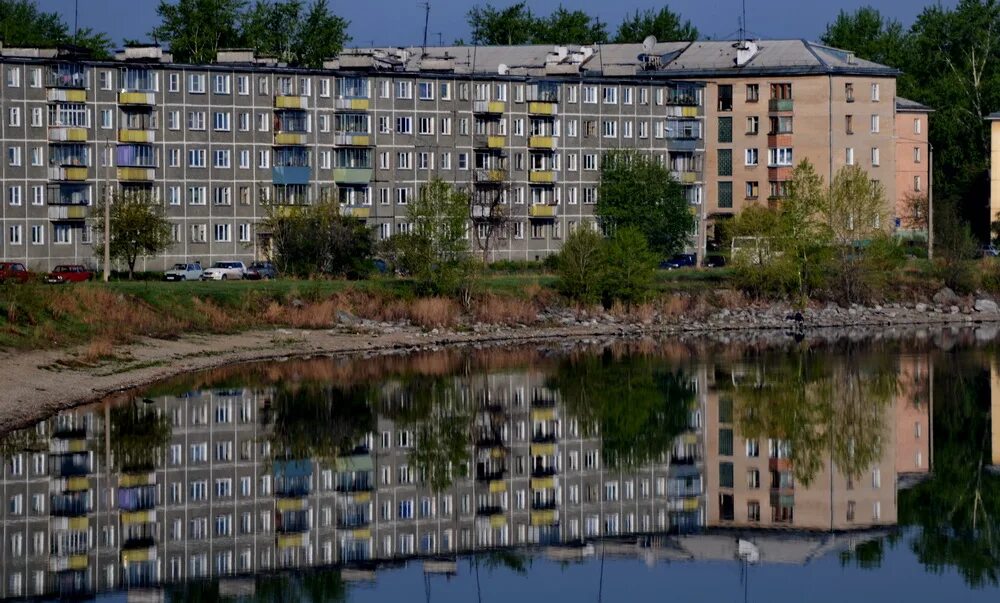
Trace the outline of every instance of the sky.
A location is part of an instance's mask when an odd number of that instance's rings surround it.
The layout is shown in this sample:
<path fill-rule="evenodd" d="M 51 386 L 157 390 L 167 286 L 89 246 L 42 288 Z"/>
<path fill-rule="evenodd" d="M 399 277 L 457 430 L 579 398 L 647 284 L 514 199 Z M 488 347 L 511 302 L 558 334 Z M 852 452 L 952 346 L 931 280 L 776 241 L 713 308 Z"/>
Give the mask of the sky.
<path fill-rule="evenodd" d="M 835 19 L 839 10 L 852 11 L 869 4 L 908 27 L 925 6 L 938 2 L 947 7 L 954 7 L 959 0 L 841 0 L 834 2 L 815 0 L 746 0 L 748 30 L 755 38 L 795 38 L 818 39 L 828 23 Z M 419 0 L 327 0 L 331 10 L 349 21 L 350 46 L 395 46 L 420 45 L 423 34 L 424 10 Z M 79 8 L 79 26 L 107 32 L 117 46 L 125 37 L 148 41 L 148 31 L 158 23 L 155 8 L 159 0 L 35 0 L 42 10 L 60 13 L 72 30 L 75 1 Z M 673 0 L 668 3 L 672 10 L 691 20 L 705 38 L 732 39 L 738 30 L 742 0 Z M 528 0 L 528 4 L 536 14 L 548 14 L 562 3 L 568 8 L 584 10 L 607 23 L 612 34 L 627 13 L 663 6 L 663 2 L 648 0 Z M 431 7 L 428 31 L 428 44 L 436 45 L 439 39 L 448 45 L 457 39 L 470 39 L 465 15 L 472 6 L 487 3 L 482 0 L 430 0 Z M 514 0 L 492 0 L 493 6 L 504 7 L 513 4 Z"/>

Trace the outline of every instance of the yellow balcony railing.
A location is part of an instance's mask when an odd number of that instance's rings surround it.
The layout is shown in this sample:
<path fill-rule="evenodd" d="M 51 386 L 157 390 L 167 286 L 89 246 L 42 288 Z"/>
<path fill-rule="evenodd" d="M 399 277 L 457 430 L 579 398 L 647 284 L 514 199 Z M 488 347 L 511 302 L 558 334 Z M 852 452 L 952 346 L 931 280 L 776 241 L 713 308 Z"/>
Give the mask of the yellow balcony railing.
<path fill-rule="evenodd" d="M 547 116 L 553 116 L 557 114 L 557 105 L 553 103 L 531 101 L 528 105 L 528 113 L 532 115 Z"/>
<path fill-rule="evenodd" d="M 529 217 L 534 218 L 555 218 L 557 215 L 557 207 L 553 205 L 548 205 L 538 204 L 529 206 Z M 532 453 L 533 455 L 535 446 L 532 446 Z"/>
<path fill-rule="evenodd" d="M 537 184 L 553 184 L 557 182 L 557 174 L 555 171 L 547 170 L 533 170 L 529 172 L 529 182 Z"/>
<path fill-rule="evenodd" d="M 156 514 L 155 510 L 145 510 L 147 511 L 124 512 L 120 514 L 120 519 L 123 524 L 137 524 L 155 522 L 156 520 Z"/>
<path fill-rule="evenodd" d="M 489 482 L 489 492 L 494 494 L 501 493 L 505 492 L 507 488 L 506 482 L 501 480 Z"/>
<path fill-rule="evenodd" d="M 54 221 L 77 220 L 87 219 L 87 206 L 50 206 L 48 209 L 48 219 Z M 75 477 L 68 480 L 68 484 L 65 490 L 70 491 L 77 491 L 89 489 L 89 482 L 86 477 Z"/>
<path fill-rule="evenodd" d="M 150 106 L 156 104 L 155 93 L 153 92 L 133 92 L 123 91 L 118 93 L 118 103 L 122 105 L 145 105 Z"/>
<path fill-rule="evenodd" d="M 283 133 L 276 133 L 274 136 L 274 144 L 282 146 L 291 145 L 303 145 L 307 144 L 307 135 L 304 133 L 291 133 L 285 132 Z"/>
<path fill-rule="evenodd" d="M 475 101 L 473 109 L 475 113 L 496 114 L 502 114 L 505 110 L 505 102 L 501 101 Z"/>
<path fill-rule="evenodd" d="M 48 134 L 49 141 L 58 142 L 85 142 L 87 139 L 87 129 L 80 127 L 55 127 L 49 129 Z"/>
<path fill-rule="evenodd" d="M 87 98 L 86 90 L 80 89 L 65 89 L 53 88 L 47 90 L 46 96 L 48 101 L 53 102 L 64 102 L 81 103 L 86 102 Z"/>
<path fill-rule="evenodd" d="M 120 129 L 118 132 L 118 141 L 122 143 L 153 143 L 156 141 L 155 130 L 133 129 Z"/>
<path fill-rule="evenodd" d="M 536 149 L 555 149 L 556 145 L 556 139 L 552 136 L 531 136 L 529 139 L 529 148 Z"/>
<path fill-rule="evenodd" d="M 549 443 L 543 443 L 539 444 L 532 444 L 530 447 L 530 452 L 532 456 L 551 456 L 555 454 L 556 450 L 555 444 Z M 533 205 L 532 209 L 540 207 L 547 208 L 553 207 L 555 206 Z M 553 211 L 552 216 L 555 215 Z"/>
<path fill-rule="evenodd" d="M 277 510 L 281 511 L 305 510 L 308 506 L 308 499 L 279 499 L 276 504 Z"/>
<path fill-rule="evenodd" d="M 120 181 L 130 182 L 139 181 L 151 181 L 155 179 L 155 172 L 154 168 L 135 167 L 119 167 L 117 170 L 117 179 Z"/>
<path fill-rule="evenodd" d="M 532 511 L 530 517 L 530 524 L 533 526 L 546 526 L 555 524 L 558 520 L 557 510 L 539 510 L 537 511 Z"/>
<path fill-rule="evenodd" d="M 88 177 L 88 167 L 54 167 L 48 169 L 48 175 L 50 180 L 63 181 L 85 181 Z"/>
<path fill-rule="evenodd" d="M 545 477 L 541 478 L 531 478 L 530 483 L 530 488 L 533 490 L 538 490 L 553 489 L 555 486 L 555 478 L 551 477 Z"/>
<path fill-rule="evenodd" d="M 342 215 L 359 219 L 368 219 L 371 214 L 371 207 L 348 206 L 341 206 L 340 210 Z"/>
<path fill-rule="evenodd" d="M 676 171 L 672 172 L 672 175 L 677 182 L 684 184 L 695 184 L 698 180 L 698 172 L 693 171 L 684 170 L 686 171 Z"/>
<path fill-rule="evenodd" d="M 542 422 L 556 419 L 556 412 L 554 408 L 542 408 L 540 409 L 533 409 L 531 412 L 532 421 Z"/>
<path fill-rule="evenodd" d="M 308 534 L 295 534 L 291 535 L 282 535 L 277 537 L 277 547 L 280 549 L 284 549 L 308 545 Z"/>
<path fill-rule="evenodd" d="M 370 106 L 370 100 L 366 98 L 342 98 L 334 100 L 334 108 L 338 110 L 365 111 L 369 110 Z"/>
<path fill-rule="evenodd" d="M 125 488 L 143 485 L 155 484 L 155 475 L 151 473 L 149 474 L 129 474 L 119 475 L 118 484 L 120 488 Z"/>
<path fill-rule="evenodd" d="M 274 101 L 274 107 L 281 109 L 308 109 L 308 97 L 302 96 L 276 95 Z"/>
<path fill-rule="evenodd" d="M 488 136 L 486 140 L 486 144 L 487 148 L 494 149 L 501 149 L 505 147 L 506 141 L 505 137 L 501 136 Z"/>
<path fill-rule="evenodd" d="M 502 528 L 507 524 L 505 515 L 495 515 L 490 518 L 490 524 L 491 528 Z"/>
<path fill-rule="evenodd" d="M 362 134 L 352 134 L 344 132 L 335 133 L 334 140 L 334 144 L 340 146 L 371 146 L 371 140 L 370 136 Z"/>

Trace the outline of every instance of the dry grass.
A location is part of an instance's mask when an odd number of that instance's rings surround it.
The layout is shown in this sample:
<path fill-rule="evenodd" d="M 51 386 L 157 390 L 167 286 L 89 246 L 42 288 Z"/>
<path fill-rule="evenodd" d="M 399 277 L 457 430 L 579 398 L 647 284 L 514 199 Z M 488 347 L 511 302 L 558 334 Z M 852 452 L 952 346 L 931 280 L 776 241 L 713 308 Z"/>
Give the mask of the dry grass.
<path fill-rule="evenodd" d="M 89 343 L 83 350 L 79 359 L 83 363 L 92 365 L 102 361 L 115 358 L 114 347 L 114 341 L 107 337 L 99 337 Z"/>
<path fill-rule="evenodd" d="M 411 322 L 424 328 L 443 328 L 450 327 L 456 324 L 460 313 L 460 309 L 457 303 L 449 298 L 438 297 L 416 299 L 410 304 L 409 313 Z"/>
<path fill-rule="evenodd" d="M 481 323 L 496 324 L 511 326 L 519 324 L 526 325 L 535 324 L 538 320 L 538 310 L 532 298 L 526 299 L 507 296 L 500 296 L 493 294 L 487 294 L 474 300 L 471 309 L 474 320 Z"/>

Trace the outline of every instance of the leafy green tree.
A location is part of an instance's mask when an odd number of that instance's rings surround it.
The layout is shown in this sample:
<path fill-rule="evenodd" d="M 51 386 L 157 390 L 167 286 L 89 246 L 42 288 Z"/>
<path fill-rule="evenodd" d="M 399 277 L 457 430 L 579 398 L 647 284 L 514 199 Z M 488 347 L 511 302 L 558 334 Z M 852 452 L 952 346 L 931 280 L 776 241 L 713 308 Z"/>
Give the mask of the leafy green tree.
<path fill-rule="evenodd" d="M 600 300 L 605 276 L 608 269 L 603 237 L 595 230 L 585 225 L 581 225 L 567 237 L 556 261 L 556 270 L 558 277 L 557 286 L 558 290 L 572 300 L 585 304 L 594 304 Z"/>
<path fill-rule="evenodd" d="M 349 39 L 347 32 L 347 21 L 331 13 L 325 0 L 315 0 L 307 6 L 305 0 L 258 0 L 244 15 L 240 33 L 246 47 L 253 48 L 258 55 L 273 56 L 292 65 L 314 68 L 321 68 L 325 59 L 335 56 Z"/>
<path fill-rule="evenodd" d="M 318 274 L 355 278 L 362 277 L 370 271 L 375 245 L 371 230 L 361 220 L 340 214 L 338 202 L 330 200 L 325 200 L 312 205 L 280 207 L 270 214 L 263 228 L 271 233 L 270 257 L 280 272 L 300 277 L 306 277 Z"/>
<path fill-rule="evenodd" d="M 168 46 L 177 62 L 201 64 L 215 62 L 219 49 L 241 47 L 243 40 L 239 28 L 241 16 L 247 4 L 246 0 L 178 0 L 174 2 L 160 0 L 156 10 L 162 22 L 149 33 L 155 40 Z"/>
<path fill-rule="evenodd" d="M 637 10 L 631 17 L 625 18 L 619 26 L 613 42 L 618 43 L 640 43 L 651 34 L 660 42 L 691 41 L 698 39 L 699 33 L 689 20 L 683 20 L 679 14 L 672 11 L 667 5 L 656 11 L 649 9 L 641 12 Z"/>
<path fill-rule="evenodd" d="M 151 194 L 144 192 L 132 193 L 126 192 L 110 201 L 110 234 L 105 233 L 104 211 L 109 199 L 101 199 L 95 207 L 93 215 L 93 229 L 99 236 L 99 241 L 95 247 L 95 256 L 102 257 L 106 241 L 110 244 L 110 257 L 112 261 L 123 261 L 127 266 L 129 279 L 133 278 L 136 261 L 141 256 L 151 256 L 159 254 L 168 248 L 172 242 L 171 224 L 164 216 L 163 208 L 151 198 Z"/>
<path fill-rule="evenodd" d="M 635 150 L 614 150 L 605 153 L 601 165 L 601 177 L 598 199 L 595 212 L 602 227 L 606 232 L 613 233 L 616 228 L 637 227 L 645 236 L 652 251 L 662 257 L 678 252 L 685 246 L 695 225 L 695 219 L 681 187 L 673 178 L 668 170 L 657 162 L 651 155 Z"/>
<path fill-rule="evenodd" d="M 58 13 L 40 11 L 35 0 L 0 0 L 0 39 L 4 46 L 12 47 L 21 46 L 46 46 L 73 45 L 89 49 L 95 58 L 103 59 L 110 56 L 111 41 L 106 34 L 95 32 L 89 28 L 79 29 L 74 36 Z"/>
<path fill-rule="evenodd" d="M 172 433 L 172 426 L 168 417 L 158 412 L 155 407 L 140 405 L 135 401 L 112 407 L 110 411 L 110 430 L 109 439 L 114 464 L 120 472 L 145 472 L 152 471 L 158 467 L 163 448 L 168 443 Z"/>
<path fill-rule="evenodd" d="M 473 44 L 482 45 L 520 45 L 532 43 L 536 23 L 535 18 L 526 2 L 518 2 L 504 9 L 498 9 L 488 3 L 484 6 L 477 5 L 468 11 L 467 20 L 471 30 L 471 40 Z"/>
<path fill-rule="evenodd" d="M 649 250 L 648 244 L 643 233 L 633 227 L 618 228 L 605 244 L 605 261 L 608 269 L 605 273 L 604 284 L 604 294 L 607 298 L 620 300 L 630 306 L 645 301 L 652 292 L 657 261 L 656 255 Z"/>
<path fill-rule="evenodd" d="M 424 292 L 451 294 L 459 291 L 468 286 L 474 270 L 474 263 L 466 234 L 470 210 L 470 198 L 466 192 L 457 190 L 442 179 L 436 177 L 421 187 L 420 196 L 408 207 L 408 219 L 412 226 L 411 232 L 396 235 L 390 239 L 392 252 L 396 256 L 400 268 L 414 276 L 420 289 Z"/>
<path fill-rule="evenodd" d="M 580 10 L 569 11 L 561 5 L 547 17 L 537 19 L 534 27 L 535 31 L 533 36 L 532 43 L 537 44 L 552 44 L 556 45 L 605 43 L 609 39 L 605 27 L 598 19 Z"/>
<path fill-rule="evenodd" d="M 375 429 L 375 416 L 369 403 L 374 394 L 370 386 L 364 385 L 345 387 L 314 381 L 280 384 L 274 390 L 269 404 L 259 417 L 262 424 L 270 428 L 270 440 L 276 458 L 295 459 L 316 459 L 331 461 L 343 454 L 351 452 L 366 434 Z"/>
<path fill-rule="evenodd" d="M 947 200 L 936 203 L 934 208 L 935 250 L 935 260 L 938 272 L 946 286 L 961 294 L 972 293 L 976 287 L 975 268 L 972 259 L 977 250 L 978 245 L 967 222 L 962 219 L 955 203 Z"/>
<path fill-rule="evenodd" d="M 907 35 L 902 26 L 898 21 L 885 17 L 876 9 L 869 6 L 858 8 L 853 14 L 842 9 L 833 23 L 828 24 L 825 32 L 821 38 L 822 43 L 832 47 L 850 50 L 863 59 L 887 65 L 899 65 L 905 60 L 904 53 L 907 40 Z"/>

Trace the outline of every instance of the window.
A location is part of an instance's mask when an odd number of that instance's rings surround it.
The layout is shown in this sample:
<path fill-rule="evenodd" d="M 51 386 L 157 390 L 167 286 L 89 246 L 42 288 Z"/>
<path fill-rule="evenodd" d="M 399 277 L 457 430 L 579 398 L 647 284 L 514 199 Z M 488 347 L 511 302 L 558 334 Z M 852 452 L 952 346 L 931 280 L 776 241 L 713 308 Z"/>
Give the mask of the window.
<path fill-rule="evenodd" d="M 178 92 L 180 88 L 180 74 L 176 73 L 170 73 L 168 79 L 168 92 Z"/>
<path fill-rule="evenodd" d="M 748 501 L 747 506 L 747 520 L 751 522 L 760 522 L 760 503 L 756 501 Z"/>
<path fill-rule="evenodd" d="M 38 107 L 32 108 L 31 119 L 31 127 L 43 127 L 43 109 Z"/>
<path fill-rule="evenodd" d="M 11 107 L 9 110 L 9 126 L 15 127 L 19 127 L 21 122 L 21 113 L 19 107 Z"/>
<path fill-rule="evenodd" d="M 430 135 L 434 134 L 434 117 L 421 117 L 418 121 L 418 133 L 424 135 Z"/>
<path fill-rule="evenodd" d="M 756 200 L 759 196 L 759 181 L 746 181 L 746 198 L 749 200 Z"/>
<path fill-rule="evenodd" d="M 746 102 L 750 103 L 754 103 L 759 101 L 759 84 L 746 84 Z"/>
<path fill-rule="evenodd" d="M 617 122 L 613 120 L 603 120 L 602 125 L 602 133 L 603 137 L 608 138 L 613 138 L 617 137 Z"/>
<path fill-rule="evenodd" d="M 780 148 L 773 148 L 769 149 L 769 166 L 789 166 L 793 165 L 793 149 L 789 147 L 784 147 Z"/>
<path fill-rule="evenodd" d="M 21 147 L 17 146 L 8 147 L 8 162 L 10 166 L 16 167 L 21 165 Z"/>
<path fill-rule="evenodd" d="M 188 188 L 189 205 L 206 205 L 206 187 L 201 187 L 193 186 Z"/>
<path fill-rule="evenodd" d="M 732 161 L 732 149 L 720 149 L 716 152 L 718 153 L 718 176 L 731 176 L 733 168 Z"/>
<path fill-rule="evenodd" d="M 406 81 L 398 81 L 396 87 L 396 95 L 397 99 L 412 99 L 412 82 Z"/>
<path fill-rule="evenodd" d="M 920 175 L 913 176 L 913 190 L 919 193 L 922 189 L 922 179 Z"/>
<path fill-rule="evenodd" d="M 22 188 L 18 185 L 8 187 L 8 199 L 11 206 L 18 206 L 22 205 Z"/>
<path fill-rule="evenodd" d="M 20 87 L 20 67 L 9 67 L 7 73 L 7 83 L 8 87 Z"/>
<path fill-rule="evenodd" d="M 396 117 L 396 132 L 403 134 L 412 134 L 412 117 Z"/>
<path fill-rule="evenodd" d="M 205 82 L 206 76 L 203 74 L 189 74 L 188 79 L 188 92 L 192 94 L 203 94 L 205 91 Z"/>
<path fill-rule="evenodd" d="M 227 186 L 221 186 L 213 188 L 213 195 L 214 205 L 218 205 L 227 206 L 232 204 L 231 193 L 231 187 Z M 219 240 L 226 240 L 224 239 L 216 239 Z"/>
<path fill-rule="evenodd" d="M 845 130 L 846 134 L 850 135 L 854 133 L 853 128 L 853 115 L 847 114 L 849 115 L 845 115 Z"/>
<path fill-rule="evenodd" d="M 877 83 L 871 83 L 871 102 L 878 102 L 880 99 L 880 85 Z"/>
<path fill-rule="evenodd" d="M 582 98 L 582 102 L 586 104 L 597 104 L 597 90 L 596 86 L 583 86 L 582 89 L 583 93 Z"/>
<path fill-rule="evenodd" d="M 226 149 L 218 149 L 213 152 L 213 165 L 217 168 L 230 168 L 230 150 Z"/>
<path fill-rule="evenodd" d="M 451 100 L 451 82 L 440 82 L 440 96 L 441 100 Z"/>
<path fill-rule="evenodd" d="M 418 98 L 421 100 L 434 100 L 434 87 L 433 83 L 429 82 L 418 82 Z"/>
<path fill-rule="evenodd" d="M 847 82 L 849 83 L 845 83 L 845 96 L 846 102 L 850 103 L 854 103 L 854 90 L 853 83 Z"/>
<path fill-rule="evenodd" d="M 215 131 L 230 131 L 230 120 L 231 114 L 228 112 L 215 112 L 213 116 L 213 126 Z"/>
<path fill-rule="evenodd" d="M 171 111 L 166 113 L 167 119 L 167 128 L 170 130 L 179 130 L 181 126 L 180 125 L 180 111 Z"/>
<path fill-rule="evenodd" d="M 850 147 L 845 149 L 845 163 L 848 165 L 854 165 L 854 149 Z"/>
<path fill-rule="evenodd" d="M 719 456 L 733 456 L 733 430 L 728 428 L 719 429 Z"/>
<path fill-rule="evenodd" d="M 771 99 L 776 100 L 788 100 L 792 99 L 792 83 L 776 83 L 770 85 L 770 89 Z"/>
<path fill-rule="evenodd" d="M 67 224 L 55 224 L 54 229 L 53 236 L 55 244 L 72 244 L 72 227 Z"/>
<path fill-rule="evenodd" d="M 412 169 L 412 153 L 408 152 L 397 152 L 397 169 Z"/>
<path fill-rule="evenodd" d="M 101 128 L 105 129 L 109 129 L 113 127 L 113 115 L 112 110 L 101 110 Z"/>
<path fill-rule="evenodd" d="M 732 196 L 732 182 L 718 182 L 718 207 L 721 209 L 730 209 L 733 207 Z"/>
<path fill-rule="evenodd" d="M 730 462 L 719 463 L 719 487 L 726 488 L 733 488 L 734 481 L 733 478 L 733 464 Z"/>
<path fill-rule="evenodd" d="M 11 245 L 19 245 L 23 244 L 23 229 L 21 225 L 14 225 L 9 227 L 9 241 Z"/>
<path fill-rule="evenodd" d="M 617 87 L 603 87 L 602 94 L 604 104 L 617 104 L 617 94 L 618 90 Z"/>
<path fill-rule="evenodd" d="M 760 118 L 757 116 L 751 116 L 746 119 L 746 135 L 757 135 L 759 132 Z"/>
<path fill-rule="evenodd" d="M 240 95 L 249 95 L 249 76 L 241 75 L 237 77 L 237 93 Z"/>
<path fill-rule="evenodd" d="M 226 74 L 216 74 L 213 78 L 213 91 L 217 94 L 227 95 L 230 94 L 231 88 L 231 84 L 230 75 Z"/>
<path fill-rule="evenodd" d="M 755 148 L 749 148 L 745 150 L 745 166 L 755 166 L 759 164 L 759 149 Z"/>
<path fill-rule="evenodd" d="M 871 133 L 878 133 L 880 130 L 880 116 L 876 114 L 871 115 Z"/>
<path fill-rule="evenodd" d="M 205 130 L 206 126 L 206 112 L 192 111 L 188 113 L 188 129 L 193 130 Z"/>
<path fill-rule="evenodd" d="M 913 121 L 913 133 L 919 135 L 922 131 L 922 120 L 919 118 L 915 118 Z"/>
<path fill-rule="evenodd" d="M 871 148 L 871 162 L 873 167 L 876 167 L 880 165 L 880 151 L 878 147 Z"/>
<path fill-rule="evenodd" d="M 34 245 L 40 245 L 44 244 L 44 227 L 40 225 L 32 225 L 31 228 L 31 243 Z"/>
<path fill-rule="evenodd" d="M 202 168 L 206 167 L 206 159 L 207 153 L 205 149 L 191 149 L 189 152 L 189 167 L 196 168 Z"/>
<path fill-rule="evenodd" d="M 760 489 L 760 470 L 751 468 L 747 472 L 747 487 L 750 489 Z"/>
<path fill-rule="evenodd" d="M 922 156 L 921 149 L 920 147 L 914 147 L 913 150 L 913 159 L 914 163 L 921 163 Z"/>
<path fill-rule="evenodd" d="M 718 111 L 723 112 L 727 112 L 732 111 L 733 106 L 732 85 L 718 85 Z"/>
<path fill-rule="evenodd" d="M 32 204 L 37 206 L 44 205 L 45 201 L 45 186 L 32 186 Z"/>

